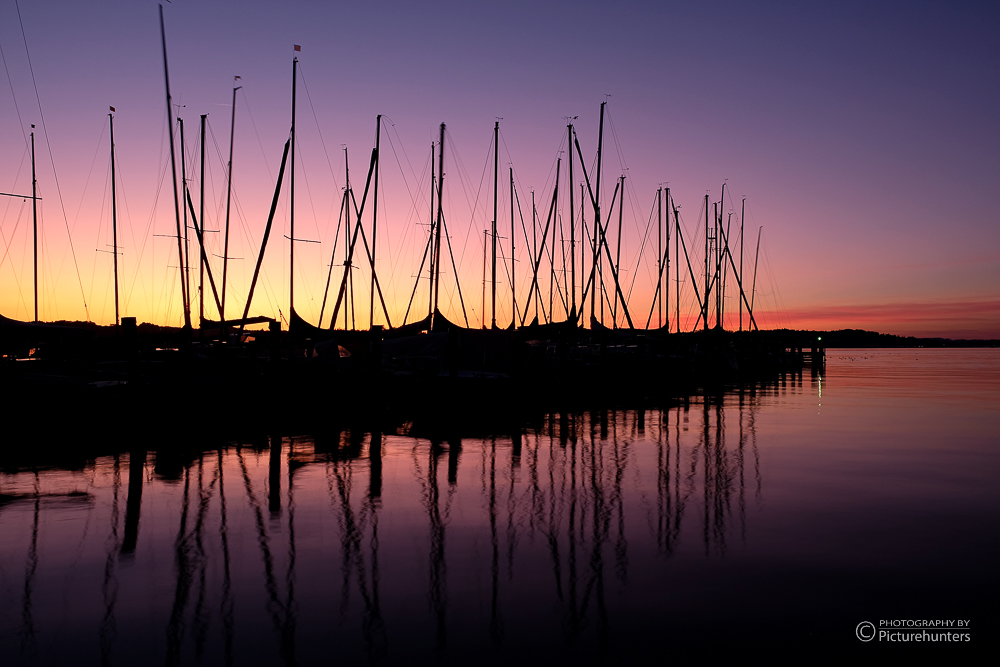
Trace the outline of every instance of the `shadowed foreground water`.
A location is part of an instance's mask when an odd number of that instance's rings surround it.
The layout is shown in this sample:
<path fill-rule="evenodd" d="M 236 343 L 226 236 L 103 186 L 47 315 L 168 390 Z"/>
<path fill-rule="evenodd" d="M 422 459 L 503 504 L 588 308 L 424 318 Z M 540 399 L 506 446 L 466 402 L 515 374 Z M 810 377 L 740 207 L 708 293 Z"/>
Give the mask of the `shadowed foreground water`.
<path fill-rule="evenodd" d="M 1000 510 L 1000 355 L 997 350 L 831 350 L 825 374 L 789 376 L 774 386 L 733 392 L 668 409 L 554 413 L 516 433 L 492 437 L 427 439 L 412 430 L 385 435 L 356 429 L 319 436 L 275 437 L 184 454 L 146 453 L 140 437 L 133 451 L 99 458 L 77 469 L 8 468 L 0 477 L 0 659 L 3 664 L 477 664 L 666 662 L 678 655 L 789 651 L 805 660 L 845 654 L 893 656 L 913 647 L 855 638 L 857 623 L 885 619 L 970 619 L 971 643 L 921 646 L 955 658 L 996 643 Z"/>

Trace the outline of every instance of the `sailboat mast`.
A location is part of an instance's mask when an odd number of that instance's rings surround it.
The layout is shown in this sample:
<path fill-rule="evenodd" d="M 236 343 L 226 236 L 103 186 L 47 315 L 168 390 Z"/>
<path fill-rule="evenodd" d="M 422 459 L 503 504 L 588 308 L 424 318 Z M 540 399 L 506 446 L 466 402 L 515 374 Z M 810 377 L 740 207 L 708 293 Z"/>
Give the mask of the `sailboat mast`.
<path fill-rule="evenodd" d="M 228 166 L 226 212 L 224 238 L 223 263 L 221 304 L 222 308 L 221 317 L 225 321 L 225 309 L 227 288 L 228 262 L 228 250 L 230 226 L 231 197 L 234 139 L 236 99 L 236 93 L 241 87 L 233 87 L 231 111 L 231 125 L 230 146 Z M 202 215 L 202 223 L 204 226 L 204 218 Z"/>
<path fill-rule="evenodd" d="M 554 288 L 557 278 L 556 274 L 555 255 L 555 226 L 553 226 L 553 240 L 549 245 L 548 256 L 550 265 L 549 278 L 549 299 L 548 322 L 554 321 Z"/>
<path fill-rule="evenodd" d="M 705 261 L 704 273 L 705 283 L 705 298 L 702 309 L 702 317 L 704 330 L 708 331 L 708 309 L 710 289 L 709 259 L 710 255 L 708 218 L 709 216 L 709 195 L 705 194 Z"/>
<path fill-rule="evenodd" d="M 658 327 L 662 327 L 663 323 L 663 299 L 662 295 L 663 273 L 663 257 L 662 234 L 663 229 L 662 208 L 662 187 L 657 190 L 657 212 L 658 220 L 657 227 L 658 247 L 657 256 L 658 282 L 656 294 L 658 301 L 657 305 L 658 323 Z"/>
<path fill-rule="evenodd" d="M 624 187 L 625 174 L 620 177 L 622 199 L 619 203 L 619 218 L 616 243 L 615 274 L 617 283 L 617 276 L 620 269 L 621 239 L 623 222 L 624 196 L 625 196 Z M 618 295 L 621 289 L 616 289 L 615 298 L 612 316 L 614 328 L 617 328 L 617 313 Z"/>
<path fill-rule="evenodd" d="M 677 209 L 673 204 L 670 198 L 668 189 L 668 206 L 674 211 L 675 225 L 675 259 L 676 275 L 675 310 L 676 308 L 675 318 L 677 333 L 680 333 L 680 268 L 679 257 L 680 247 L 682 239 L 679 221 L 679 213 Z"/>
<path fill-rule="evenodd" d="M 481 315 L 482 328 L 486 329 L 485 318 L 485 306 L 486 284 L 487 253 L 489 229 L 484 229 L 483 263 L 482 274 L 482 291 L 481 302 L 482 306 Z"/>
<path fill-rule="evenodd" d="M 722 328 L 724 301 L 724 286 L 722 273 L 723 265 L 723 247 L 719 242 L 720 232 L 722 229 L 722 219 L 724 206 L 725 188 L 725 181 L 722 186 L 722 195 L 718 207 L 716 219 L 716 275 L 715 279 L 717 287 L 716 294 L 716 324 L 717 328 Z"/>
<path fill-rule="evenodd" d="M 434 243 L 435 237 L 435 190 L 436 186 L 435 177 L 435 146 L 432 140 L 431 147 L 431 177 L 430 181 L 431 185 L 430 208 L 430 232 L 428 241 L 430 249 L 428 307 L 428 316 L 433 315 L 434 305 L 434 292 L 435 276 L 437 260 L 437 248 Z"/>
<path fill-rule="evenodd" d="M 353 263 L 352 244 L 349 238 L 346 244 L 347 258 L 345 262 L 348 278 L 350 309 L 350 326 L 352 330 L 356 330 L 357 326 L 356 313 L 355 309 L 356 303 L 356 298 L 353 281 Z M 362 223 L 360 213 L 355 204 L 354 208 L 355 214 L 355 236 Z M 349 193 L 353 203 L 354 198 L 352 189 L 349 188 Z M 348 158 L 347 150 L 345 146 L 345 163 Z M 347 315 L 345 308 L 345 323 L 346 325 Z M 350 230 L 349 225 L 346 229 Z"/>
<path fill-rule="evenodd" d="M 666 237 L 666 244 L 665 251 L 662 257 L 665 264 L 665 269 L 664 273 L 666 281 L 665 289 L 665 294 L 662 295 L 666 301 L 664 312 L 667 330 L 669 334 L 669 265 L 670 229 L 669 210 L 668 208 L 664 229 Z M 666 202 L 669 207 L 670 197 L 670 190 L 668 186 L 665 193 Z"/>
<path fill-rule="evenodd" d="M 440 273 L 440 261 L 441 229 L 443 222 L 443 208 L 442 204 L 444 173 L 443 167 L 444 151 L 445 123 L 440 124 L 438 183 L 437 222 L 435 226 L 436 230 L 435 253 L 437 260 L 435 264 L 434 291 L 433 308 L 432 313 L 438 311 L 439 297 Z"/>
<path fill-rule="evenodd" d="M 557 210 L 559 186 L 559 175 L 561 163 L 561 158 L 557 158 L 557 163 L 552 202 L 550 206 L 551 215 L 555 224 L 559 225 L 560 237 L 559 247 L 564 250 L 564 244 L 562 230 L 562 219 Z M 552 322 L 554 318 L 553 288 L 558 285 L 558 281 L 555 260 L 556 255 L 555 236 L 555 228 L 553 228 L 553 241 L 550 245 L 550 262 L 552 269 L 551 273 L 549 321 Z M 563 273 L 565 281 L 565 263 L 563 260 Z"/>
<path fill-rule="evenodd" d="M 723 240 L 725 245 L 723 250 L 721 262 L 722 296 L 722 322 L 725 323 L 725 293 L 730 265 L 733 263 L 729 246 L 729 240 L 731 228 L 731 219 L 734 212 L 730 211 L 727 217 Z M 721 224 L 721 217 L 720 220 L 720 229 L 722 229 Z M 729 259 L 728 265 L 725 259 Z"/>
<path fill-rule="evenodd" d="M 353 282 L 350 278 L 351 264 L 351 209 L 350 204 L 351 192 L 351 188 L 349 172 L 349 160 L 348 149 L 345 145 L 344 149 L 345 163 L 345 175 L 346 187 L 345 191 L 348 201 L 348 205 L 345 214 L 345 245 L 344 250 L 345 254 L 344 267 L 344 284 L 351 288 L 353 287 Z M 344 330 L 348 330 L 349 326 L 349 308 L 344 308 Z M 348 291 L 347 296 L 348 300 L 352 300 L 352 291 Z M 353 311 L 353 301 L 351 301 L 351 311 Z"/>
<path fill-rule="evenodd" d="M 181 182 L 182 184 L 181 195 L 183 213 L 182 217 L 183 227 L 184 257 L 182 269 L 188 295 L 191 289 L 190 282 L 189 262 L 190 252 L 188 214 L 188 209 L 184 204 L 187 200 L 187 193 L 186 160 L 184 126 L 182 117 L 177 119 L 180 139 L 181 159 Z M 188 297 L 188 302 L 190 305 L 190 297 Z"/>
<path fill-rule="evenodd" d="M 751 321 L 756 327 L 753 317 L 753 313 L 755 298 L 755 288 L 757 273 L 757 269 L 759 257 L 759 249 L 762 226 L 758 229 L 758 237 L 756 247 L 754 270 L 750 302 L 748 310 L 748 314 L 751 319 Z"/>
<path fill-rule="evenodd" d="M 38 311 L 38 269 L 37 214 L 37 186 L 35 164 L 35 156 L 34 133 L 32 130 L 31 135 L 32 186 L 32 205 L 33 227 L 33 280 L 34 302 L 34 322 L 39 322 Z"/>
<path fill-rule="evenodd" d="M 516 329 L 516 319 L 517 315 L 516 298 L 515 263 L 515 236 L 514 203 L 515 203 L 513 171 L 511 166 L 509 169 L 510 179 L 510 197 L 511 243 L 511 274 L 512 318 L 511 330 Z"/>
<path fill-rule="evenodd" d="M 175 148 L 173 132 L 173 116 L 172 103 L 170 91 L 163 11 L 162 4 L 159 8 L 166 94 L 166 103 L 168 114 L 168 130 L 174 202 L 179 274 L 181 286 L 184 322 L 184 328 L 190 330 L 191 326 L 190 311 L 190 302 L 187 290 L 187 285 L 183 271 L 184 263 L 184 251 L 181 234 L 181 218 L 176 175 L 176 167 Z"/>
<path fill-rule="evenodd" d="M 295 137 L 296 109 L 297 57 L 293 57 L 292 78 L 292 95 L 291 106 L 290 155 L 291 161 L 290 166 L 289 237 L 289 320 L 290 323 L 294 309 L 294 245 L 295 241 L 294 220 L 295 190 L 295 148 L 296 144 Z M 299 50 L 297 44 L 294 50 Z"/>
<path fill-rule="evenodd" d="M 115 143 L 114 138 L 113 113 L 109 113 L 110 133 L 111 163 L 112 225 L 113 235 L 113 250 L 114 272 L 115 294 L 115 326 L 117 331 L 120 324 L 119 295 L 118 255 L 117 232 L 116 193 Z"/>
<path fill-rule="evenodd" d="M 202 227 L 204 231 L 204 223 L 205 165 L 206 128 L 207 114 L 201 114 L 200 119 L 200 189 L 199 218 L 202 222 Z M 205 255 L 204 251 L 199 253 L 199 325 L 204 319 L 204 289 Z M 223 296 L 225 293 L 225 286 L 223 283 Z M 223 314 L 221 319 L 225 319 Z"/>
<path fill-rule="evenodd" d="M 497 200 L 498 188 L 498 143 L 499 121 L 496 120 L 494 130 L 494 178 L 493 217 L 491 225 L 492 237 L 492 254 L 491 285 L 491 328 L 496 329 L 496 281 L 497 235 L 497 210 L 498 204 Z"/>
<path fill-rule="evenodd" d="M 347 214 L 347 207 L 349 202 L 347 193 L 345 189 L 341 198 L 341 206 L 338 214 L 337 231 L 334 236 L 334 241 L 330 261 L 328 265 L 328 275 L 324 291 L 318 323 L 320 327 L 322 326 L 323 318 L 328 297 L 333 268 L 335 264 L 337 239 L 339 238 L 339 228 L 344 216 Z M 336 324 L 331 322 L 331 329 Z"/>
<path fill-rule="evenodd" d="M 586 233 L 585 208 L 586 210 L 584 183 L 580 182 L 581 198 L 581 240 L 580 244 L 581 248 L 580 260 L 581 286 L 581 299 L 580 310 L 583 311 L 586 305 L 586 289 L 584 286 L 583 281 L 585 274 L 587 249 L 585 241 Z M 581 168 L 586 176 L 585 166 L 581 160 Z M 578 314 L 578 321 L 583 321 L 582 312 Z"/>
<path fill-rule="evenodd" d="M 713 203 L 713 221 L 714 225 L 713 230 L 714 236 L 713 259 L 715 263 L 713 270 L 712 283 L 715 288 L 716 312 L 716 328 L 719 327 L 721 296 L 721 288 L 719 256 L 719 237 L 720 217 L 721 213 L 719 204 Z"/>
<path fill-rule="evenodd" d="M 602 163 L 603 135 L 604 115 L 606 102 L 602 102 L 600 106 L 599 137 L 598 135 L 597 160 L 594 201 L 595 216 L 593 237 L 594 251 L 591 281 L 593 290 L 591 294 L 591 317 L 595 317 L 595 299 L 598 289 L 596 283 L 594 283 L 595 273 L 598 269 L 598 262 L 602 261 L 599 253 L 600 229 L 600 200 L 601 190 L 600 183 Z M 603 317 L 603 297 L 601 303 L 602 319 Z M 601 287 L 603 291 L 603 276 L 601 276 Z"/>
<path fill-rule="evenodd" d="M 370 299 L 369 330 L 374 326 L 374 307 L 375 285 L 375 264 L 377 248 L 376 239 L 379 178 L 380 142 L 381 113 L 376 117 L 376 137 L 375 148 L 377 157 L 375 162 L 374 185 L 372 236 L 371 256 Z"/>
<path fill-rule="evenodd" d="M 569 156 L 568 178 L 570 229 L 570 279 L 569 283 L 571 291 L 571 313 L 576 314 L 576 274 L 575 251 L 575 226 L 574 219 L 575 215 L 574 204 L 573 175 L 572 124 L 567 124 L 568 140 L 567 148 Z"/>
<path fill-rule="evenodd" d="M 554 223 L 553 228 L 553 241 L 549 244 L 550 274 L 549 297 L 549 309 L 548 322 L 554 321 L 554 291 L 557 281 L 557 277 L 555 260 L 556 256 L 556 250 L 555 239 L 556 235 L 555 226 L 559 227 L 561 240 L 561 216 L 558 215 L 557 209 L 559 185 L 559 175 L 561 163 L 561 158 L 557 159 L 556 177 L 554 183 L 554 189 L 548 218 L 545 232 L 543 235 L 543 245 L 545 242 L 550 221 Z"/>
<path fill-rule="evenodd" d="M 728 240 L 729 236 L 728 231 L 723 230 L 723 240 L 726 248 L 725 257 L 729 260 L 728 264 L 725 268 L 725 276 L 728 276 L 728 270 L 732 268 L 739 292 L 739 297 L 742 301 L 746 302 L 745 292 L 742 284 L 742 280 L 731 254 Z M 750 320 L 750 324 L 756 328 L 756 323 L 751 312 Z M 730 214 L 730 220 L 727 224 L 727 230 L 731 221 L 732 211 Z M 743 304 L 749 307 L 749 302 Z M 724 287 L 725 279 L 723 282 L 723 291 Z"/>
<path fill-rule="evenodd" d="M 562 214 L 559 214 L 559 225 L 560 237 L 559 241 L 560 255 L 562 267 L 561 270 L 563 282 L 563 286 L 558 289 L 567 319 L 569 319 L 570 313 L 569 300 L 569 296 L 566 292 L 569 286 L 568 280 L 569 276 L 566 260 L 566 240 Z M 570 218 L 572 218 L 572 210 L 570 210 Z M 573 254 L 571 248 L 570 253 L 571 258 Z M 568 190 L 572 190 L 571 183 Z"/>
<path fill-rule="evenodd" d="M 537 215 L 534 190 L 532 190 L 532 254 L 532 263 L 536 265 L 537 247 Z M 535 317 L 537 320 L 538 314 L 538 299 L 537 276 L 537 266 L 534 267 L 534 276 L 533 281 L 535 289 L 528 296 L 534 298 L 535 306 Z"/>
<path fill-rule="evenodd" d="M 742 201 L 740 225 L 740 253 L 741 255 L 739 273 L 740 273 L 740 280 L 742 283 L 743 277 L 744 238 L 745 199 L 745 196 Z M 739 330 L 742 331 L 742 318 L 743 304 L 742 299 L 739 302 Z"/>

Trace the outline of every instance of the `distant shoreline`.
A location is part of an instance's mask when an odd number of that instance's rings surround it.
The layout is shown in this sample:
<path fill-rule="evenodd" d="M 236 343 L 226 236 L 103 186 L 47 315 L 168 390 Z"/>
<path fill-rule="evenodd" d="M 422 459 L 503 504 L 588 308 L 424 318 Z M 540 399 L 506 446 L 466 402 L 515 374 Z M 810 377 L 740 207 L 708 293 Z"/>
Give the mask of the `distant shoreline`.
<path fill-rule="evenodd" d="M 972 339 L 924 338 L 909 336 L 901 336 L 856 329 L 849 329 L 830 331 L 786 330 L 775 330 L 804 335 L 814 335 L 825 348 L 993 348 L 1000 347 L 1000 339 Z"/>
<path fill-rule="evenodd" d="M 936 337 L 926 338 L 888 334 L 858 329 L 822 330 L 773 329 L 760 332 L 778 334 L 785 333 L 794 334 L 798 337 L 814 337 L 824 348 L 991 348 L 1000 347 L 1000 339 L 955 339 Z M 60 320 L 49 324 L 92 330 L 97 336 L 114 335 L 114 325 L 100 325 L 90 322 L 70 321 Z M 138 328 L 139 334 L 178 334 L 183 330 L 179 327 L 156 325 L 149 323 L 139 323 Z"/>

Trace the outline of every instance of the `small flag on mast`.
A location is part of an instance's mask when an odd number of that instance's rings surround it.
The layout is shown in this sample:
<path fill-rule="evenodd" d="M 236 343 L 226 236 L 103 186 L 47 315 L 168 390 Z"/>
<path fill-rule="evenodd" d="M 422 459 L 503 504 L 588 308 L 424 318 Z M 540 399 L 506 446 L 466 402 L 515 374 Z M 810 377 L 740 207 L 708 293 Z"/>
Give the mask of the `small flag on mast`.
<path fill-rule="evenodd" d="M 111 112 L 115 112 L 116 111 L 115 107 L 111 106 L 109 106 Z"/>
<path fill-rule="evenodd" d="M 234 81 L 237 80 L 241 80 L 241 76 L 234 76 Z"/>
<path fill-rule="evenodd" d="M 299 52 L 301 51 L 301 46 L 296 44 L 295 46 L 294 44 L 294 51 Z"/>

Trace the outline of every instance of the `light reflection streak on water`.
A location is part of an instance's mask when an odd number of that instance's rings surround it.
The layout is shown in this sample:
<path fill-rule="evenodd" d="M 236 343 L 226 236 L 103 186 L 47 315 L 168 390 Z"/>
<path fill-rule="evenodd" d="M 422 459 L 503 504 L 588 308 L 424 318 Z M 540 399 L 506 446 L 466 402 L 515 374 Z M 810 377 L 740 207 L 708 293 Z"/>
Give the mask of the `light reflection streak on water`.
<path fill-rule="evenodd" d="M 128 464 L 128 494 L 123 493 L 122 456 L 94 461 L 85 475 L 97 521 L 109 525 L 101 552 L 100 620 L 97 626 L 101 664 L 110 664 L 122 639 L 121 595 L 133 600 L 138 591 L 121 589 L 119 562 L 130 563 L 132 573 L 154 552 L 173 552 L 169 572 L 162 557 L 155 571 L 161 591 L 151 602 L 154 618 L 161 618 L 164 656 L 168 665 L 217 655 L 224 664 L 234 664 L 248 614 L 268 620 L 276 656 L 285 664 L 296 664 L 299 617 L 297 583 L 305 576 L 310 607 L 321 589 L 337 591 L 336 625 L 345 631 L 360 613 L 360 643 L 370 660 L 386 657 L 392 630 L 383 612 L 387 594 L 391 609 L 396 591 L 384 587 L 380 567 L 393 566 L 413 554 L 380 553 L 380 514 L 410 511 L 414 500 L 424 509 L 424 523 L 391 524 L 405 535 L 425 532 L 425 593 L 435 652 L 447 651 L 456 617 L 454 601 L 470 583 L 465 573 L 455 579 L 454 567 L 468 572 L 467 535 L 453 547 L 449 535 L 457 502 L 462 507 L 462 532 L 488 532 L 489 612 L 486 622 L 491 644 L 500 647 L 508 641 L 507 618 L 519 598 L 523 563 L 545 560 L 549 574 L 545 593 L 560 610 L 558 626 L 571 644 L 594 628 L 599 649 L 607 644 L 609 628 L 608 576 L 625 588 L 630 585 L 630 551 L 651 547 L 668 558 L 680 543 L 685 510 L 693 495 L 701 494 L 704 554 L 723 556 L 733 516 L 732 489 L 738 485 L 737 523 L 741 542 L 746 542 L 742 434 L 735 455 L 726 444 L 725 413 L 734 409 L 706 399 L 701 408 L 700 440 L 681 430 L 692 405 L 664 411 L 551 414 L 528 432 L 480 439 L 425 439 L 345 430 L 331 443 L 309 438 L 271 438 L 265 450 L 237 444 L 188 456 L 179 469 L 179 479 L 154 475 L 143 480 L 151 465 L 140 455 Z M 46 486 L 65 487 L 67 474 L 55 470 L 35 472 L 33 529 L 12 542 L 27 547 L 20 628 L 21 653 L 36 651 L 37 610 L 32 600 L 40 549 L 58 550 L 72 532 L 54 533 L 40 546 L 39 526 L 80 520 L 57 507 L 45 508 Z M 326 519 L 309 511 L 307 533 L 332 520 L 340 537 L 320 558 L 312 548 L 304 563 L 297 549 L 297 496 L 304 491 L 315 502 L 319 469 L 330 513 Z M 225 481 L 241 479 L 244 502 L 233 507 Z M 745 417 L 752 434 L 752 400 L 735 409 L 742 432 Z M 648 513 L 649 535 L 636 538 L 634 524 Z M 635 452 L 656 457 L 651 479 Z M 329 557 L 340 560 L 338 582 L 329 581 Z M 246 572 L 247 555 L 256 550 L 257 574 Z M 120 534 L 122 500 L 128 507 L 124 538 Z M 246 598 L 261 598 L 263 606 L 248 612 Z M 21 513 L 26 504 L 14 502 L 4 514 Z M 81 601 L 78 622 L 95 601 Z M 477 503 L 482 509 L 481 520 L 467 511 Z M 383 488 L 386 471 L 398 487 Z M 364 490 L 355 481 L 357 473 L 368 477 Z M 243 555 L 234 571 L 233 546 Z M 4 491 L 12 490 L 11 476 L 5 476 Z M 137 494 L 143 505 L 135 518 Z"/>

